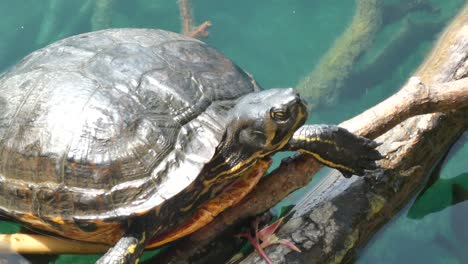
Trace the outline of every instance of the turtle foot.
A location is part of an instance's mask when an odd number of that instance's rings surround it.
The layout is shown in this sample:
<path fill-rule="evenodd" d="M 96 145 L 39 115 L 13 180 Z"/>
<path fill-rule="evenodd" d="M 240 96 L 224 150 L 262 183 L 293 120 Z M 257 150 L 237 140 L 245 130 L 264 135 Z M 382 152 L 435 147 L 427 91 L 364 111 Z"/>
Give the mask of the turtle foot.
<path fill-rule="evenodd" d="M 265 252 L 264 249 L 271 245 L 276 244 L 281 244 L 289 248 L 294 251 L 301 252 L 293 243 L 288 240 L 278 238 L 275 234 L 276 231 L 280 226 L 284 218 L 283 216 L 271 224 L 267 225 L 263 228 L 259 230 L 260 217 L 257 217 L 253 223 L 253 234 L 250 232 L 243 233 L 236 235 L 239 237 L 246 238 L 251 244 L 258 253 L 268 264 L 274 264 Z"/>

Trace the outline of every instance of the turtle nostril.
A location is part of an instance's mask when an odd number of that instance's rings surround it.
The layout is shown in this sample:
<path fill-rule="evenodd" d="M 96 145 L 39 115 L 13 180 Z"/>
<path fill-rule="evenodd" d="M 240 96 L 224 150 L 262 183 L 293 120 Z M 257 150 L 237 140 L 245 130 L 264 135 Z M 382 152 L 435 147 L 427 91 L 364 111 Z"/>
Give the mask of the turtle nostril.
<path fill-rule="evenodd" d="M 302 101 L 302 99 L 299 93 L 296 93 L 295 100 L 298 102 Z"/>
<path fill-rule="evenodd" d="M 294 101 L 296 103 L 301 103 L 307 106 L 307 102 L 304 100 L 302 98 L 299 93 L 296 92 L 295 94 Z"/>

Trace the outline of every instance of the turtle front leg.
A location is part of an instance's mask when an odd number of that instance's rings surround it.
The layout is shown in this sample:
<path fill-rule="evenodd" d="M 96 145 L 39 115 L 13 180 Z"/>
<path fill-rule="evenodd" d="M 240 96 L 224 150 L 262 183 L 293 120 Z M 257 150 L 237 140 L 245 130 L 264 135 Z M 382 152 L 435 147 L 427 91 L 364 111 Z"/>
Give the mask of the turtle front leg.
<path fill-rule="evenodd" d="M 337 169 L 346 177 L 350 177 L 353 175 L 364 175 L 365 170 L 374 170 L 377 168 L 376 161 L 383 158 L 381 154 L 375 149 L 379 144 L 372 140 L 362 137 L 356 135 L 343 128 L 332 125 L 305 125 L 296 131 L 286 146 L 285 150 L 297 151 L 309 154 L 325 165 Z"/>
<path fill-rule="evenodd" d="M 138 221 L 131 222 L 126 232 L 122 238 L 110 249 L 95 263 L 102 264 L 128 264 L 139 263 L 139 258 L 143 251 L 151 236 L 148 232 L 148 228 L 146 224 L 141 223 L 145 221 L 140 221 L 136 220 Z"/>

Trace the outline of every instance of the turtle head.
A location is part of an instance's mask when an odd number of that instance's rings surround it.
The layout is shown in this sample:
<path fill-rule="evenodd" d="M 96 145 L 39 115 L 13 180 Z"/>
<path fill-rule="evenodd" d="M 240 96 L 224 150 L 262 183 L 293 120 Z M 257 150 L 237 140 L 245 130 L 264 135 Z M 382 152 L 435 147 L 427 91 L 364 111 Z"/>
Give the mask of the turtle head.
<path fill-rule="evenodd" d="M 232 110 L 230 122 L 227 133 L 234 136 L 230 138 L 239 145 L 244 153 L 257 153 L 263 156 L 270 154 L 282 148 L 289 140 L 293 134 L 299 127 L 303 125 L 307 118 L 307 108 L 305 103 L 296 91 L 291 88 L 286 89 L 274 89 L 248 94 L 241 98 Z"/>

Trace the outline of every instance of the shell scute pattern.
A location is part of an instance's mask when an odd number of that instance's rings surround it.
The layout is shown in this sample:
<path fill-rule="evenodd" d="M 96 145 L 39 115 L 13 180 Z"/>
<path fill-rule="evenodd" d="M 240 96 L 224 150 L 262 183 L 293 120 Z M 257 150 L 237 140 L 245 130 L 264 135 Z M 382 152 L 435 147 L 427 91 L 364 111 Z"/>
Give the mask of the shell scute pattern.
<path fill-rule="evenodd" d="M 38 217 L 49 218 L 57 216 L 67 219 L 103 219 L 138 214 L 162 203 L 193 181 L 205 163 L 211 159 L 225 129 L 225 117 L 237 98 L 257 89 L 252 78 L 215 50 L 198 41 L 168 32 L 155 30 L 118 29 L 84 34 L 59 41 L 28 56 L 0 78 L 0 180 L 1 184 L 0 209 L 12 215 L 32 214 Z M 15 204 L 10 203 L 11 199 L 17 199 Z"/>

